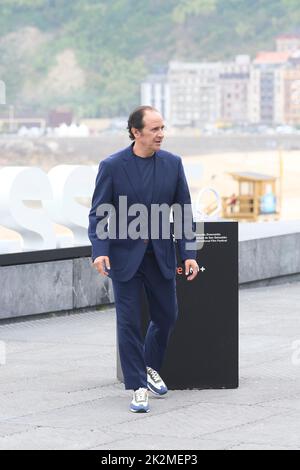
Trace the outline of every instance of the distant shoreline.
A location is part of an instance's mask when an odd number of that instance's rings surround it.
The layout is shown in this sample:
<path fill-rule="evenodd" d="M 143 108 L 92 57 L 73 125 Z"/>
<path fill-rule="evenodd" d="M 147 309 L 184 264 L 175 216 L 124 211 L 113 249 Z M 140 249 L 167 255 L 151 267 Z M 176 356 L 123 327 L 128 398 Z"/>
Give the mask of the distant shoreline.
<path fill-rule="evenodd" d="M 51 162 L 60 161 L 64 158 L 63 163 L 85 163 L 96 163 L 118 150 L 130 145 L 130 141 L 126 133 L 104 133 L 99 136 L 83 137 L 46 137 L 34 138 L 8 137 L 0 136 L 0 165 L 5 166 L 9 164 L 27 164 L 31 165 L 30 160 L 36 158 L 40 162 L 43 156 L 47 159 L 47 163 L 51 166 Z M 276 151 L 280 148 L 291 151 L 300 151 L 300 135 L 282 135 L 278 134 L 272 135 L 199 135 L 195 130 L 195 135 L 188 134 L 166 136 L 162 148 L 181 156 L 199 156 L 209 154 L 231 153 L 238 152 Z"/>

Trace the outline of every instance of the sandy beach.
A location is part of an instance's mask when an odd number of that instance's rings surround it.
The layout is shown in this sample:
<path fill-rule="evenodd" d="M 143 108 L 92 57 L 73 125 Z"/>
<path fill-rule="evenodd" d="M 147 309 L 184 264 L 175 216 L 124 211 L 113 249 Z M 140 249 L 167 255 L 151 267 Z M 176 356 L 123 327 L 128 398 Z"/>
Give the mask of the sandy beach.
<path fill-rule="evenodd" d="M 280 187 L 279 179 L 280 175 L 280 159 L 278 151 L 260 152 L 241 152 L 221 154 L 213 154 L 197 156 L 188 156 L 184 158 L 185 164 L 189 164 L 195 165 L 196 162 L 202 165 L 203 169 L 203 175 L 199 183 L 196 179 L 191 177 L 190 181 L 190 185 L 193 196 L 195 196 L 198 189 L 204 186 L 212 187 L 219 192 L 221 196 L 229 196 L 237 191 L 237 184 L 228 173 L 242 171 L 243 172 L 247 171 L 261 173 L 278 177 L 278 192 Z M 293 220 L 300 219 L 300 151 L 282 151 L 283 168 L 282 189 L 282 207 L 281 220 Z"/>
<path fill-rule="evenodd" d="M 233 152 L 227 151 L 223 153 L 202 153 L 198 155 L 193 152 L 192 154 L 187 153 L 182 155 L 190 187 L 192 198 L 196 198 L 198 192 L 204 187 L 211 187 L 218 191 L 221 196 L 229 196 L 237 192 L 237 185 L 227 173 L 239 171 L 248 171 L 261 173 L 280 177 L 280 159 L 278 150 L 263 150 L 259 151 L 244 152 L 242 151 Z M 282 191 L 282 207 L 281 220 L 293 220 L 300 219 L 300 150 L 282 150 L 283 168 Z M 20 235 L 0 224 L 0 240 L 20 240 Z M 71 161 L 69 157 L 66 163 L 73 164 L 94 164 L 98 163 L 94 157 L 91 159 L 77 159 L 76 156 Z M 69 235 L 72 233 L 67 228 L 59 225 L 55 225 L 55 230 L 57 234 L 62 234 Z M 37 158 L 33 158 L 34 166 L 44 167 L 46 172 L 48 165 L 40 165 L 41 157 Z M 210 203 L 210 196 L 205 201 L 205 205 Z M 54 160 L 53 163 L 58 164 L 64 162 Z M 279 189 L 279 179 L 278 180 L 278 191 Z"/>

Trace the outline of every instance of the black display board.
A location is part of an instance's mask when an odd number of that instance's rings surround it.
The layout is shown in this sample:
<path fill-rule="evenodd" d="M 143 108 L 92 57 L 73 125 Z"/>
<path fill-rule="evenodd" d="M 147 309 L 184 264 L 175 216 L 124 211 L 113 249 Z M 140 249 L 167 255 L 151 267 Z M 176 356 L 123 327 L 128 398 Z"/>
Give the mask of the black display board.
<path fill-rule="evenodd" d="M 178 319 L 170 340 L 161 374 L 169 389 L 182 389 L 237 388 L 239 383 L 238 364 L 239 336 L 238 289 L 238 222 L 205 222 L 203 231 L 203 224 L 197 224 L 197 236 L 204 240 L 203 248 L 197 251 L 197 261 L 201 270 L 194 281 L 187 281 L 183 265 L 178 260 L 178 265 L 176 278 L 179 313 Z M 145 294 L 143 294 L 142 307 L 142 320 L 144 333 L 148 324 L 148 306 Z M 117 356 L 117 377 L 122 381 L 121 365 Z M 180 259 L 177 252 L 177 259 Z"/>

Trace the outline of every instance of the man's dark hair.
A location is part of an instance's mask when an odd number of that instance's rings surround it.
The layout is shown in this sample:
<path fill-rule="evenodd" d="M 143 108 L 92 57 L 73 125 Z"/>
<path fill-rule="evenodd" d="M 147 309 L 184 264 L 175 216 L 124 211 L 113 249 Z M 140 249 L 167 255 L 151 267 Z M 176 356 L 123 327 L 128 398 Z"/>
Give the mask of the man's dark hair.
<path fill-rule="evenodd" d="M 154 111 L 158 112 L 156 109 L 151 106 L 141 106 L 137 108 L 130 114 L 128 121 L 128 125 L 127 128 L 129 132 L 129 135 L 130 139 L 134 141 L 135 139 L 131 129 L 134 128 L 141 130 L 144 128 L 144 121 L 143 119 L 146 111 Z"/>

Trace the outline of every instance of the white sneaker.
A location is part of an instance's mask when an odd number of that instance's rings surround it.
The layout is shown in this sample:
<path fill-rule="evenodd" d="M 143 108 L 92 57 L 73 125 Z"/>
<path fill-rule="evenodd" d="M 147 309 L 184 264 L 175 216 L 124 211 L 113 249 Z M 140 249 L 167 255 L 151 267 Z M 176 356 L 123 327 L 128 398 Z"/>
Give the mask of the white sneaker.
<path fill-rule="evenodd" d="M 168 391 L 168 389 L 166 385 L 163 381 L 158 372 L 153 369 L 149 367 L 147 367 L 147 385 L 149 390 L 156 395 L 161 395 L 159 396 L 165 395 Z"/>
<path fill-rule="evenodd" d="M 134 391 L 132 401 L 130 405 L 130 411 L 131 411 L 135 413 L 146 413 L 150 411 L 150 410 L 148 402 L 148 392 L 146 388 L 139 388 L 138 390 Z"/>

